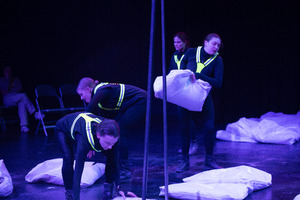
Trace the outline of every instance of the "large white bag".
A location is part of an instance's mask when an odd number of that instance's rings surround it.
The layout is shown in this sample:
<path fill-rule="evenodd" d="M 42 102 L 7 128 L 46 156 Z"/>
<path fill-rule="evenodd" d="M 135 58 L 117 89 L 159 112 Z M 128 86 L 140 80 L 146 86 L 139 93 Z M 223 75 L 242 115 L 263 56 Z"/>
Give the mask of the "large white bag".
<path fill-rule="evenodd" d="M 223 169 L 218 169 L 202 172 L 190 177 L 185 178 L 183 179 L 184 183 L 180 183 L 169 185 L 169 196 L 178 199 L 196 199 L 211 199 L 218 200 L 229 199 L 234 200 L 243 199 L 247 197 L 249 193 L 258 190 L 265 188 L 271 185 L 272 178 L 271 174 L 252 167 L 246 166 L 240 166 Z M 161 189 L 160 196 L 165 195 L 164 186 L 160 187 L 160 191 Z"/>
<path fill-rule="evenodd" d="M 221 130 L 217 131 L 217 138 L 222 140 L 243 142 L 262 143 L 288 144 L 291 145 L 300 140 L 300 111 L 296 114 L 288 114 L 269 112 L 263 115 L 259 118 L 247 118 L 243 117 L 236 122 L 228 124 L 225 130 Z"/>
<path fill-rule="evenodd" d="M 11 177 L 5 165 L 3 160 L 1 158 L 0 163 L 0 180 L 1 178 L 0 185 L 0 197 L 5 197 L 10 195 L 13 191 L 13 185 Z"/>
<path fill-rule="evenodd" d="M 30 183 L 33 183 L 41 181 L 48 183 L 50 183 L 63 186 L 64 185 L 61 171 L 63 158 L 58 158 L 56 159 L 48 160 L 41 163 L 36 166 L 25 176 L 25 180 Z M 98 163 L 94 164 L 94 162 L 85 162 L 81 180 L 81 185 L 80 183 L 81 188 L 85 188 L 91 186 L 97 180 L 105 173 L 105 164 L 101 163 Z"/>
<path fill-rule="evenodd" d="M 211 88 L 210 84 L 200 79 L 195 80 L 191 77 L 193 77 L 193 72 L 189 70 L 171 70 L 169 74 L 166 77 L 167 97 L 167 101 L 185 108 L 191 111 L 201 111 L 205 100 Z M 163 77 L 159 75 L 155 80 L 153 87 L 155 96 L 161 99 L 163 98 Z"/>

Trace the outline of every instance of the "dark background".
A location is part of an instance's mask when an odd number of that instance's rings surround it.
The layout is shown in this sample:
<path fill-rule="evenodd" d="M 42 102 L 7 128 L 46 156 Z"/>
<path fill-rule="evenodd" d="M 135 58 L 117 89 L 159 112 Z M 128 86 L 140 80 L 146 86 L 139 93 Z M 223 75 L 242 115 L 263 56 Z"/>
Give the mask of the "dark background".
<path fill-rule="evenodd" d="M 64 83 L 77 83 L 83 76 L 90 76 L 101 81 L 120 82 L 135 85 L 146 90 L 147 82 L 151 4 L 151 0 L 112 0 L 108 1 L 96 0 L 60 0 L 42 0 L 2 0 L 0 4 L 1 10 L 1 31 L 0 58 L 1 70 L 6 65 L 12 66 L 15 73 L 21 80 L 25 90 L 31 99 L 34 100 L 34 88 L 39 84 L 51 84 L 57 87 Z M 174 50 L 173 43 L 173 37 L 177 32 L 184 31 L 189 35 L 192 48 L 201 45 L 204 37 L 209 33 L 214 32 L 219 34 L 222 38 L 224 45 L 221 55 L 224 62 L 224 77 L 223 86 L 214 96 L 217 120 L 223 122 L 232 122 L 242 117 L 257 117 L 269 111 L 280 112 L 294 114 L 300 110 L 300 99 L 299 58 L 300 14 L 297 1 L 261 1 L 213 0 L 208 1 L 194 0 L 165 0 L 165 22 L 166 58 L 167 66 Z M 162 74 L 161 63 L 161 48 L 160 1 L 157 1 L 156 12 L 155 43 L 153 78 Z M 161 113 L 161 100 L 153 100 L 153 113 Z M 170 106 L 170 113 L 176 113 L 174 106 Z"/>

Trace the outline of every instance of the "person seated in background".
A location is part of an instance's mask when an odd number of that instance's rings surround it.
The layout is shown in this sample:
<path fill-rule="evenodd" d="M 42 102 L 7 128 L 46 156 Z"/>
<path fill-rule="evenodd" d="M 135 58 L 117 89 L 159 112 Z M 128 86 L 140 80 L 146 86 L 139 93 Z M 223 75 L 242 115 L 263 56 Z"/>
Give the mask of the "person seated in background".
<path fill-rule="evenodd" d="M 18 106 L 18 113 L 20 121 L 21 131 L 22 132 L 29 132 L 28 123 L 29 125 L 28 117 L 28 113 L 33 116 L 38 120 L 42 119 L 43 116 L 38 112 L 36 110 L 34 106 L 25 93 L 22 92 L 23 88 L 23 87 L 18 77 L 13 76 L 11 67 L 9 66 L 5 66 L 3 72 L 4 76 L 0 78 L 0 87 L 1 93 L 3 100 L 3 104 L 6 106 Z"/>

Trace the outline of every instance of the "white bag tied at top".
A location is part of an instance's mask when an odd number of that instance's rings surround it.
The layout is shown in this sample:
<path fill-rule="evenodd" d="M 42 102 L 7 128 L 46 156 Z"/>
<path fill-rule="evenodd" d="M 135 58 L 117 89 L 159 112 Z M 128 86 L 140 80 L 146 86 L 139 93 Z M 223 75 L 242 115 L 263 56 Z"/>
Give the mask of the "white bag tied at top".
<path fill-rule="evenodd" d="M 13 185 L 11 177 L 5 165 L 3 160 L 1 158 L 0 163 L 0 197 L 5 197 L 10 195 L 13 191 Z"/>
<path fill-rule="evenodd" d="M 47 160 L 41 163 L 36 166 L 25 176 L 25 180 L 30 183 L 41 182 L 39 181 L 63 186 L 64 185 L 61 171 L 63 159 L 62 158 L 59 158 L 55 159 Z M 94 162 L 88 161 L 84 162 L 84 167 L 82 175 L 80 187 L 83 188 L 89 187 L 89 186 L 93 185 L 95 181 L 99 179 L 105 172 L 105 164 L 101 163 L 98 163 L 94 164 Z M 75 168 L 75 164 L 74 162 L 74 166 Z"/>
<path fill-rule="evenodd" d="M 172 103 L 185 108 L 191 111 L 201 111 L 205 100 L 210 91 L 211 87 L 209 83 L 202 80 L 201 79 L 193 80 L 193 72 L 189 70 L 171 70 L 169 74 L 166 77 L 167 99 L 168 102 Z M 163 77 L 159 75 L 155 80 L 153 87 L 155 96 L 161 99 L 163 98 Z"/>
<path fill-rule="evenodd" d="M 258 169 L 251 167 L 242 165 L 242 166 L 233 167 L 224 169 L 218 169 L 202 172 L 192 176 L 183 179 L 184 183 L 180 183 L 172 184 L 168 186 L 169 192 L 169 196 L 173 198 L 180 199 L 187 199 L 191 200 L 204 199 L 224 200 L 222 199 L 240 200 L 246 198 L 251 192 L 269 187 L 272 183 L 272 175 L 268 173 Z M 160 196 L 164 196 L 164 186 L 160 186 Z"/>

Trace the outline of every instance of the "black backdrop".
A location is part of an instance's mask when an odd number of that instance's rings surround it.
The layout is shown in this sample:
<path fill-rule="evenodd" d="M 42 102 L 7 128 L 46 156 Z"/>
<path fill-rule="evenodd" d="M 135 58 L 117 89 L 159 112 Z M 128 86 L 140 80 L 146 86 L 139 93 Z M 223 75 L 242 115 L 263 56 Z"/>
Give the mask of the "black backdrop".
<path fill-rule="evenodd" d="M 96 0 L 60 0 L 40 0 L 1 0 L 1 49 L 0 60 L 1 68 L 6 65 L 12 66 L 15 73 L 21 80 L 29 96 L 34 99 L 34 87 L 39 84 L 51 84 L 58 87 L 62 83 L 77 83 L 83 76 L 90 76 L 101 81 L 121 82 L 138 86 L 146 89 L 147 80 L 150 27 L 151 0 L 112 0 L 108 1 Z M 224 48 L 221 52 L 224 63 L 224 77 L 223 88 L 215 93 L 214 97 L 217 114 L 217 120 L 225 122 L 232 122 L 242 117 L 257 117 L 269 111 L 288 113 L 294 114 L 300 110 L 299 47 L 300 25 L 300 15 L 296 5 L 298 1 L 279 1 L 275 3 L 271 1 L 255 0 L 251 1 L 221 0 L 202 1 L 198 0 L 165 0 L 166 53 L 167 65 L 174 50 L 173 43 L 173 35 L 182 30 L 189 35 L 193 47 L 201 45 L 204 37 L 211 32 L 216 32 L 223 38 Z M 153 79 L 161 73 L 160 1 L 157 0 Z M 154 113 L 160 109 L 160 101 L 155 100 L 153 106 Z"/>

